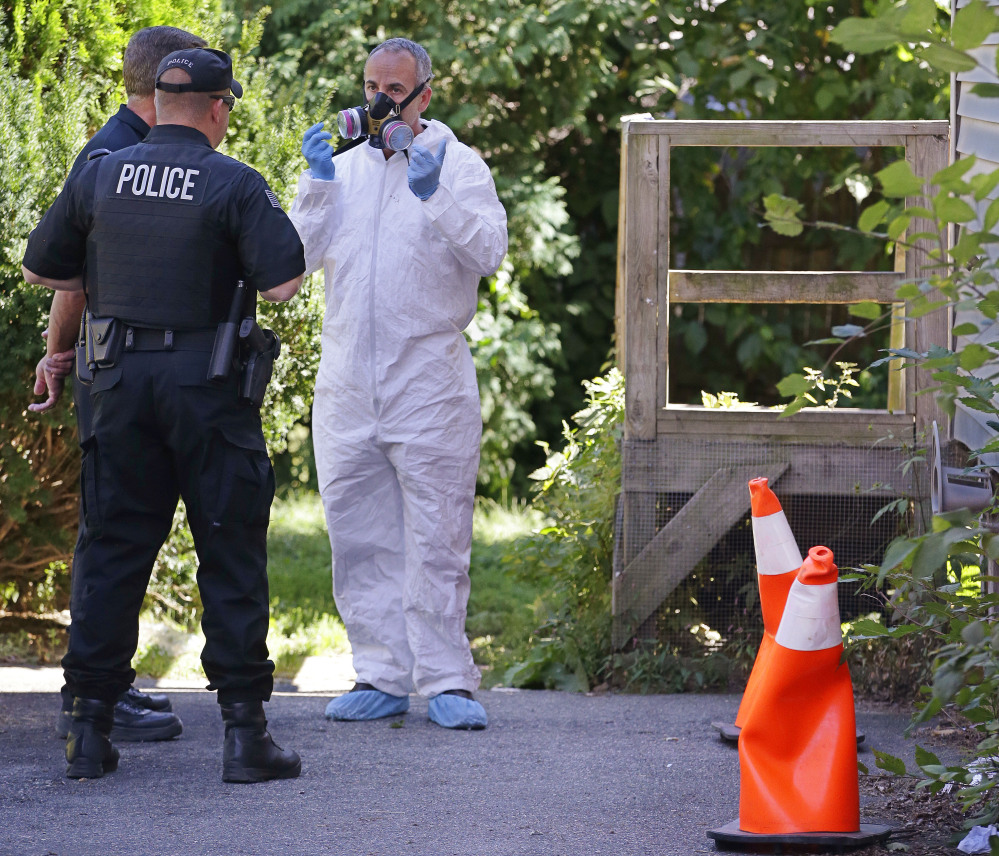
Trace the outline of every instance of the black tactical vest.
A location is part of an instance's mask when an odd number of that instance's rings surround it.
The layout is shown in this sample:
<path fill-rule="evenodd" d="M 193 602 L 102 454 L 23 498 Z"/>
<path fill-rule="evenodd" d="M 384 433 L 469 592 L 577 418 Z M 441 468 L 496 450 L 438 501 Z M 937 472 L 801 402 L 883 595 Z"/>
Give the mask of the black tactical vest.
<path fill-rule="evenodd" d="M 86 280 L 91 310 L 98 316 L 113 316 L 135 325 L 174 329 L 211 328 L 223 319 L 240 273 L 236 239 L 229 225 L 229 174 L 239 164 L 213 151 L 202 134 L 199 140 L 154 144 L 144 143 L 101 157 L 93 203 L 93 219 L 87 245 Z"/>

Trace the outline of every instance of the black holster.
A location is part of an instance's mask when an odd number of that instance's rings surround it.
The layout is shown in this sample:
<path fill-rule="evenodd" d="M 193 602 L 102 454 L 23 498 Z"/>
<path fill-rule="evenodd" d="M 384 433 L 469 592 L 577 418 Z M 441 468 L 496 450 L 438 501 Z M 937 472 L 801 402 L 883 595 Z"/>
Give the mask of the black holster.
<path fill-rule="evenodd" d="M 273 372 L 273 365 L 280 352 L 280 339 L 272 330 L 259 328 L 254 318 L 248 317 L 242 320 L 239 331 L 239 338 L 243 355 L 242 366 L 239 381 L 239 402 L 257 407 L 261 405 L 269 382 Z"/>
<path fill-rule="evenodd" d="M 84 313 L 81 323 L 82 349 L 83 361 L 91 383 L 93 379 L 93 372 L 100 368 L 110 368 L 116 365 L 123 349 L 125 336 L 125 326 L 119 319 L 108 316 L 94 316 L 88 309 Z M 81 342 L 77 343 L 77 371 L 80 372 Z"/>

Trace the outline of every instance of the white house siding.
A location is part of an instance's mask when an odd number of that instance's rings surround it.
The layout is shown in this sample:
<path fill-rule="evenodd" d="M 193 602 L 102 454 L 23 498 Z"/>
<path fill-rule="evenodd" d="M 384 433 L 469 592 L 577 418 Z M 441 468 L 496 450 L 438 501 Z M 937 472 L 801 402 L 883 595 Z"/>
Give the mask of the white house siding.
<path fill-rule="evenodd" d="M 977 161 L 966 176 L 992 172 L 999 169 L 999 98 L 981 97 L 970 92 L 975 83 L 999 83 L 996 67 L 996 55 L 999 44 L 999 34 L 992 34 L 984 45 L 971 52 L 977 61 L 976 69 L 952 75 L 951 108 L 951 131 L 952 161 L 974 155 Z M 961 407 L 953 423 L 953 436 L 970 448 L 980 448 L 994 433 L 985 423 L 986 415 Z M 954 343 L 956 348 L 973 341 L 991 342 L 999 339 L 999 323 L 993 322 L 975 311 L 955 311 L 954 326 L 971 322 L 980 329 L 975 336 L 957 338 Z M 999 197 L 999 187 L 981 202 L 969 201 L 979 214 L 979 218 L 965 228 L 982 229 L 981 219 L 992 200 Z M 999 262 L 999 243 L 986 245 L 986 252 L 993 262 Z M 977 374 L 993 378 L 999 375 L 999 362 L 993 366 L 978 370 Z M 952 0 L 952 12 L 967 4 L 968 0 Z M 989 0 L 990 5 L 999 7 L 999 0 Z"/>

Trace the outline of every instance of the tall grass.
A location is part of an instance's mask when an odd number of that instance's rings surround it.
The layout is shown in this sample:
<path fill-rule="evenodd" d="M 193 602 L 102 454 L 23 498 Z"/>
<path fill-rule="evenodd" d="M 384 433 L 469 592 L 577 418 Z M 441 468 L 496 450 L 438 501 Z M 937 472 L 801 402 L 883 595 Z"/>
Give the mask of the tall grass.
<path fill-rule="evenodd" d="M 302 492 L 279 499 L 273 504 L 268 539 L 268 566 L 271 612 L 268 647 L 279 677 L 293 677 L 306 657 L 349 653 L 349 643 L 332 596 L 331 553 L 321 502 L 316 493 Z M 517 656 L 523 656 L 536 620 L 539 590 L 511 572 L 508 557 L 517 553 L 517 543 L 540 525 L 540 516 L 523 503 L 508 509 L 494 502 L 480 500 L 475 509 L 471 572 L 472 581 L 466 629 L 472 643 L 473 655 L 483 671 L 483 686 L 494 685 Z M 203 677 L 199 656 L 205 640 L 200 630 L 190 631 L 150 611 L 142 614 L 139 647 L 132 664 L 143 677 L 183 679 Z M 65 651 L 65 633 L 53 631 L 43 637 L 24 633 L 0 635 L 0 662 L 56 663 Z"/>
<path fill-rule="evenodd" d="M 317 494 L 305 492 L 274 501 L 268 538 L 268 572 L 270 584 L 271 620 L 267 643 L 279 676 L 294 676 L 306 657 L 349 652 L 349 644 L 332 596 L 331 553 L 321 502 Z M 538 516 L 524 505 L 508 509 L 491 502 L 479 502 L 475 511 L 471 574 L 472 584 L 467 626 L 476 661 L 483 669 L 485 687 L 499 681 L 514 652 L 523 648 L 534 625 L 534 607 L 538 594 L 529 584 L 513 578 L 503 557 L 515 551 L 515 541 L 527 535 L 538 522 Z M 184 678 L 199 674 L 198 656 L 204 637 L 199 633 L 183 633 L 177 627 L 146 621 L 134 666 L 143 676 Z"/>
<path fill-rule="evenodd" d="M 507 508 L 491 501 L 479 501 L 475 511 L 470 577 L 471 585 L 466 630 L 472 642 L 473 656 L 483 672 L 483 686 L 491 686 L 501 682 L 505 671 L 515 660 L 526 654 L 530 635 L 537 625 L 541 590 L 522 573 L 515 574 L 509 558 L 518 554 L 518 544 L 543 524 L 540 513 L 523 503 Z"/>

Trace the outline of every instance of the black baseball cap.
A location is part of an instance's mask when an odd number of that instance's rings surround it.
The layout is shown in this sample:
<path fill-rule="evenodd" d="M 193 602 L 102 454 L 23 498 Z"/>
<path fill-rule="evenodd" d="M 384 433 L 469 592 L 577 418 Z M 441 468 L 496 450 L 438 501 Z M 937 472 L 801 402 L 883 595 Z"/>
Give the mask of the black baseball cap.
<path fill-rule="evenodd" d="M 232 65 L 231 56 L 220 50 L 205 48 L 177 50 L 169 54 L 161 60 L 156 73 L 156 88 L 168 92 L 216 92 L 222 90 L 230 90 L 238 99 L 244 94 L 241 86 L 232 76 Z M 172 68 L 178 68 L 190 74 L 191 81 L 187 83 L 166 83 L 159 80 L 163 73 Z"/>

